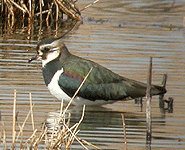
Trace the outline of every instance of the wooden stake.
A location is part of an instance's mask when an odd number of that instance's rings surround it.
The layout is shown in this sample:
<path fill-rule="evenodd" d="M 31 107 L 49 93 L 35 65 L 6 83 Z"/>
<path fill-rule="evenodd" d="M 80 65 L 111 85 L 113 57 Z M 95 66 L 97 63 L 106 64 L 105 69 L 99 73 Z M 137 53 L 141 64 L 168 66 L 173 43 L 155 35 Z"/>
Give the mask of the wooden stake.
<path fill-rule="evenodd" d="M 147 82 L 146 98 L 146 124 L 147 128 L 146 135 L 146 150 L 150 150 L 151 148 L 151 135 L 152 131 L 151 126 L 152 126 L 151 121 L 151 89 L 152 73 L 152 57 L 150 57 L 150 61 L 148 73 Z"/>
<path fill-rule="evenodd" d="M 121 114 L 122 118 L 123 125 L 124 139 L 125 146 L 125 150 L 127 150 L 127 146 L 126 135 L 126 130 L 125 119 L 124 114 Z"/>
<path fill-rule="evenodd" d="M 159 96 L 159 105 L 160 111 L 161 113 L 165 113 L 164 100 L 164 94 L 160 95 Z M 165 89 L 166 86 L 167 78 L 167 74 L 164 74 L 163 76 L 162 85 Z"/>

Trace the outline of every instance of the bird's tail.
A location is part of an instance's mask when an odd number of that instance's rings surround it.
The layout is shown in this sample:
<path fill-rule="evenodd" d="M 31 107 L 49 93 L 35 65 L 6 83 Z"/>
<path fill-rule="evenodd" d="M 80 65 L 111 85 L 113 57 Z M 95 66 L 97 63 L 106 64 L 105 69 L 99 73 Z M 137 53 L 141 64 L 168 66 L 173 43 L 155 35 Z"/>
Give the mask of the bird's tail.
<path fill-rule="evenodd" d="M 134 98 L 145 97 L 146 95 L 147 84 L 145 83 L 144 83 L 137 81 L 129 79 L 125 79 L 127 80 L 123 81 L 124 85 L 126 88 L 127 89 L 126 92 L 129 97 Z M 166 93 L 166 90 L 164 86 L 155 85 L 151 85 L 151 94 L 152 96 L 157 95 L 161 95 Z"/>
<path fill-rule="evenodd" d="M 165 94 L 167 92 L 165 88 L 166 87 L 156 85 L 152 85 L 151 90 L 151 95 L 153 96 L 154 95 L 158 95 Z"/>

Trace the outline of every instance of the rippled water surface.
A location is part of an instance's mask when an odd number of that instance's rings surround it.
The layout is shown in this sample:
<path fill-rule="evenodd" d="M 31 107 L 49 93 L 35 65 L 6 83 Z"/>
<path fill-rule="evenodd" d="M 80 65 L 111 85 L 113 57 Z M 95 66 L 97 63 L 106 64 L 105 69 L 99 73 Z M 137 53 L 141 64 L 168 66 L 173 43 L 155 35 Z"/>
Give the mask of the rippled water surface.
<path fill-rule="evenodd" d="M 146 82 L 147 73 L 150 55 L 153 57 L 153 78 L 152 82 L 155 84 L 161 84 L 163 74 L 168 73 L 167 88 L 168 91 L 164 98 L 174 97 L 174 108 L 173 113 L 169 113 L 161 114 L 158 105 L 158 97 L 152 97 L 152 149 L 185 149 L 185 52 L 185 30 L 183 27 L 183 19 L 185 16 L 185 5 L 184 1 L 178 0 L 174 1 L 170 0 L 141 1 L 141 0 L 134 1 L 112 0 L 100 0 L 97 4 L 82 12 L 84 22 L 79 28 L 68 36 L 64 38 L 64 40 L 71 53 L 96 62 L 123 76 L 144 82 Z M 36 40 L 26 41 L 26 35 L 17 31 L 17 33 L 0 37 L 0 103 L 1 121 L 4 121 L 7 138 L 7 142 L 10 146 L 11 142 L 13 91 L 17 89 L 17 98 L 18 122 L 22 124 L 29 110 L 29 93 L 32 93 L 32 100 L 34 104 L 34 117 L 35 127 L 40 131 L 43 122 L 49 117 L 48 113 L 54 112 L 60 109 L 60 102 L 55 99 L 49 92 L 44 83 L 41 70 L 41 63 L 36 61 L 30 64 L 27 63 L 28 59 L 35 54 Z M 79 137 L 86 140 L 103 149 L 124 149 L 124 142 L 122 125 L 121 112 L 125 115 L 127 142 L 128 149 L 145 149 L 146 124 L 145 115 L 145 100 L 143 103 L 143 111 L 133 100 L 125 102 L 118 102 L 100 107 L 87 107 L 84 119 L 80 127 Z M 71 107 L 72 116 L 71 120 L 73 124 L 80 119 L 82 108 Z M 24 133 L 27 139 L 32 134 L 31 119 L 26 124 L 27 126 Z M 77 2 L 81 9 L 93 0 L 83 1 Z M 80 149 L 82 148 L 78 143 L 74 143 L 71 149 Z M 0 147 L 4 146 L 1 142 Z M 54 37 L 49 34 L 48 37 Z"/>

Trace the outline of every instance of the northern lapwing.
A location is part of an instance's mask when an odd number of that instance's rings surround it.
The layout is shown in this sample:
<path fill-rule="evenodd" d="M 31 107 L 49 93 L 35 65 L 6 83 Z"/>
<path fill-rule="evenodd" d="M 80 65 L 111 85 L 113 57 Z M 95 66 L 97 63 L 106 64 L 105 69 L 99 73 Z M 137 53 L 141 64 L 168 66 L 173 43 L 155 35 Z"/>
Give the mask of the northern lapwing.
<path fill-rule="evenodd" d="M 81 58 L 70 53 L 65 45 L 61 39 L 52 38 L 42 40 L 37 46 L 37 55 L 29 59 L 29 62 L 36 60 L 42 60 L 42 68 L 44 80 L 46 85 L 53 96 L 60 100 L 69 101 L 91 68 L 93 68 L 90 74 L 87 78 L 84 84 L 78 93 L 73 102 L 74 105 L 81 105 L 85 104 L 90 105 L 97 105 L 114 102 L 120 100 L 134 99 L 135 98 L 144 97 L 146 93 L 146 84 L 141 82 L 130 79 L 123 77 L 100 65 L 92 61 L 85 59 Z M 155 85 L 152 85 L 151 90 L 152 95 L 157 95 L 164 94 L 166 91 L 164 87 Z"/>

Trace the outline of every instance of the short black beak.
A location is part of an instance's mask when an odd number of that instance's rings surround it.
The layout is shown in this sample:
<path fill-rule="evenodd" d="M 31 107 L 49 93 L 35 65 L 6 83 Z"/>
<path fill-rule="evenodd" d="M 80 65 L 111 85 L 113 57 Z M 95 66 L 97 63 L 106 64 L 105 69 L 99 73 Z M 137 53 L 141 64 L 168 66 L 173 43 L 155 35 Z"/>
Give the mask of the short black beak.
<path fill-rule="evenodd" d="M 30 63 L 34 60 L 37 60 L 38 56 L 36 55 L 32 57 L 28 60 L 28 63 Z"/>

